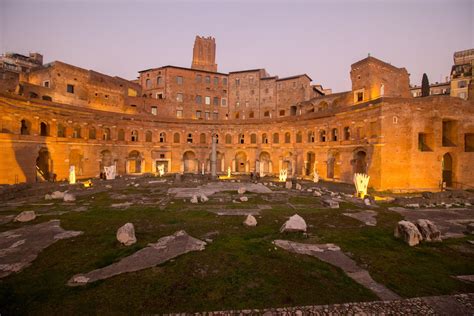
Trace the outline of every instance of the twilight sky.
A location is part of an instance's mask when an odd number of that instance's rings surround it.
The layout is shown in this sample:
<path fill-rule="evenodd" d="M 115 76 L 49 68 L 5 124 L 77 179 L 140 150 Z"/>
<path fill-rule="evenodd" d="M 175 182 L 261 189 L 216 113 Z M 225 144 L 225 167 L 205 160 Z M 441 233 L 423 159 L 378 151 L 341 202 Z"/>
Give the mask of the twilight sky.
<path fill-rule="evenodd" d="M 13 51 L 24 54 L 35 51 L 43 53 L 45 62 L 59 60 L 81 67 L 130 79 L 135 79 L 139 70 L 167 65 L 190 67 L 195 34 L 216 37 L 218 71 L 225 72 L 263 67 L 272 75 L 285 76 L 306 73 L 316 82 L 336 92 L 349 90 L 351 86 L 349 77 L 350 65 L 369 54 L 399 67 L 406 67 L 411 76 L 411 84 L 420 84 L 423 72 L 427 73 L 431 82 L 443 80 L 449 75 L 454 51 L 474 48 L 474 0 L 348 0 L 318 1 L 300 0 L 184 1 L 66 0 L 0 0 L 0 52 Z"/>

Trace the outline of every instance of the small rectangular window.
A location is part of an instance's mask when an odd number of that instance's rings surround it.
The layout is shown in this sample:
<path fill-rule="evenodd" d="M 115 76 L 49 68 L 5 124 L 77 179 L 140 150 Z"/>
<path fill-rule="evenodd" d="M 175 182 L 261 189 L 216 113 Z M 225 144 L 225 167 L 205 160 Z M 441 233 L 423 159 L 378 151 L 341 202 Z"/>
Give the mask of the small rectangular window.
<path fill-rule="evenodd" d="M 156 106 L 152 106 L 151 109 L 152 116 L 153 115 L 157 115 L 157 107 Z"/>
<path fill-rule="evenodd" d="M 214 85 L 218 85 L 219 81 L 219 78 L 218 77 L 214 77 Z"/>
<path fill-rule="evenodd" d="M 159 99 L 163 99 L 163 93 L 161 92 L 157 93 L 156 94 L 156 98 Z"/>
<path fill-rule="evenodd" d="M 177 110 L 176 113 L 177 118 L 182 118 L 183 116 L 183 111 L 181 110 Z"/>
<path fill-rule="evenodd" d="M 227 99 L 226 98 L 222 98 L 221 101 L 221 106 L 226 107 L 227 105 Z"/>
<path fill-rule="evenodd" d="M 239 86 L 240 84 L 240 79 L 238 78 L 234 80 L 236 81 L 235 82 L 236 86 Z"/>
<path fill-rule="evenodd" d="M 197 104 L 201 104 L 202 102 L 202 96 L 198 95 L 196 97 L 196 102 Z"/>
<path fill-rule="evenodd" d="M 218 120 L 218 112 L 214 112 L 213 115 L 213 120 Z"/>
<path fill-rule="evenodd" d="M 196 119 L 201 119 L 202 117 L 202 113 L 199 109 L 197 112 L 196 110 Z"/>
<path fill-rule="evenodd" d="M 183 94 L 181 93 L 177 93 L 176 101 L 177 100 L 179 102 L 183 102 Z"/>
<path fill-rule="evenodd" d="M 74 94 L 74 85 L 70 84 L 67 84 L 67 92 L 70 93 Z"/>
<path fill-rule="evenodd" d="M 363 100 L 363 92 L 358 92 L 357 95 L 357 102 L 362 102 Z"/>
<path fill-rule="evenodd" d="M 47 80 L 43 82 L 43 86 L 47 88 L 51 87 L 50 86 L 50 82 L 51 81 Z"/>
<path fill-rule="evenodd" d="M 227 79 L 225 76 L 222 80 L 223 85 L 227 85 Z"/>
<path fill-rule="evenodd" d="M 208 84 L 210 83 L 210 76 L 206 76 L 205 79 L 205 83 Z"/>
<path fill-rule="evenodd" d="M 428 134 L 424 133 L 419 133 L 418 136 L 418 147 L 419 151 L 425 152 L 426 151 L 432 151 L 432 149 L 430 145 L 429 144 L 430 140 L 428 139 L 430 138 Z"/>
<path fill-rule="evenodd" d="M 181 76 L 177 76 L 176 79 L 176 81 L 178 85 L 182 85 L 183 83 L 183 77 Z"/>
<path fill-rule="evenodd" d="M 210 112 L 206 111 L 205 114 L 205 119 L 208 120 L 210 119 Z"/>
<path fill-rule="evenodd" d="M 206 105 L 210 105 L 211 104 L 211 100 L 210 96 L 206 96 L 205 99 L 205 103 Z"/>
<path fill-rule="evenodd" d="M 197 83 L 201 83 L 202 81 L 202 76 L 200 75 L 196 75 L 196 81 Z"/>
<path fill-rule="evenodd" d="M 219 98 L 218 97 L 214 97 L 213 100 L 213 105 L 217 105 L 215 106 L 219 105 Z"/>

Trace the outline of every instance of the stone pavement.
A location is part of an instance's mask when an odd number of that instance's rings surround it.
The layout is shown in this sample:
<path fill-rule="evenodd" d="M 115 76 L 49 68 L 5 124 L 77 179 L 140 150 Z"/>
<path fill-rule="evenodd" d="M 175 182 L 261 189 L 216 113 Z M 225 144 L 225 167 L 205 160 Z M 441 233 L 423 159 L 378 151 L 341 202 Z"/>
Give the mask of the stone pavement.
<path fill-rule="evenodd" d="M 323 261 L 340 268 L 351 278 L 358 283 L 374 292 L 381 300 L 392 300 L 401 299 L 398 295 L 383 285 L 373 280 L 369 273 L 357 265 L 356 262 L 343 253 L 339 247 L 333 244 L 307 244 L 294 242 L 286 240 L 275 240 L 274 244 L 279 247 L 288 251 L 295 253 L 309 255 L 317 258 Z"/>
<path fill-rule="evenodd" d="M 262 315 L 266 316 L 275 315 L 333 315 L 356 315 L 360 316 L 365 315 L 420 315 L 461 316 L 474 315 L 474 292 L 467 294 L 463 294 L 440 296 L 427 297 L 404 299 L 389 301 L 380 301 L 324 305 L 276 308 L 240 310 L 218 311 L 210 312 L 188 313 L 163 314 L 169 316 L 183 316 L 187 315 L 202 316 L 252 315 Z"/>

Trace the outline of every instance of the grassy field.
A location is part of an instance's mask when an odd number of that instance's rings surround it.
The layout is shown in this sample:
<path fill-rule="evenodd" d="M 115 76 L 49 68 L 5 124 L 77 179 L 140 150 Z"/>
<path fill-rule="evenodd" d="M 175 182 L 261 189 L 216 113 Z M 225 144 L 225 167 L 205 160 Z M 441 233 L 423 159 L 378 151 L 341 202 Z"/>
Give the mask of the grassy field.
<path fill-rule="evenodd" d="M 452 275 L 474 274 L 474 252 L 465 239 L 453 239 L 439 243 L 410 247 L 393 237 L 393 229 L 401 216 L 382 207 L 377 210 L 377 227 L 368 227 L 356 220 L 341 214 L 357 207 L 346 203 L 336 210 L 321 208 L 318 198 L 309 196 L 289 198 L 291 204 L 266 202 L 251 193 L 249 202 L 231 206 L 241 208 L 256 208 L 256 204 L 271 204 L 273 209 L 262 210 L 255 228 L 242 226 L 243 216 L 218 216 L 205 210 L 220 204 L 212 201 L 196 206 L 176 199 L 163 210 L 151 206 L 133 207 L 123 210 L 110 208 L 112 201 L 107 193 L 98 193 L 91 197 L 80 198 L 76 203 L 89 202 L 88 212 L 69 212 L 60 216 L 40 216 L 34 223 L 59 218 L 64 229 L 84 231 L 83 235 L 72 239 L 60 240 L 42 252 L 29 268 L 0 280 L 0 314 L 5 315 L 34 314 L 50 315 L 91 314 L 133 314 L 175 312 L 185 312 L 323 304 L 377 300 L 374 294 L 349 278 L 339 269 L 308 256 L 293 254 L 274 247 L 271 242 L 276 239 L 287 239 L 311 243 L 335 243 L 348 253 L 377 280 L 403 297 L 409 297 L 466 292 L 474 292 L 474 286 L 455 280 Z M 197 238 L 213 238 L 212 242 L 201 252 L 192 252 L 153 268 L 121 275 L 82 287 L 69 287 L 65 284 L 73 275 L 109 265 L 159 239 L 182 229 Z M 309 226 L 307 238 L 301 234 L 280 234 L 279 229 L 285 220 L 296 212 L 304 218 Z M 138 243 L 129 247 L 121 246 L 115 239 L 116 229 L 127 222 L 134 222 Z M 153 195 L 145 188 L 133 188 L 116 193 Z M 10 223 L 0 226 L 2 232 L 25 224 Z M 50 208 L 55 211 L 67 210 L 67 206 L 58 203 Z M 32 208 L 23 205 L 19 210 Z"/>

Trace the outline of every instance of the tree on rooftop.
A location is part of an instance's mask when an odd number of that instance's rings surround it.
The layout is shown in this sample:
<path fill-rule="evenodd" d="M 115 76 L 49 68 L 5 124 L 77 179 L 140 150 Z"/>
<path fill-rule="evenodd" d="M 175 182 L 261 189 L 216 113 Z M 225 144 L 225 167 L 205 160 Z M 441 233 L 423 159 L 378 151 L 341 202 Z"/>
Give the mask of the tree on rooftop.
<path fill-rule="evenodd" d="M 430 95 L 430 90 L 429 81 L 427 76 L 426 73 L 424 73 L 422 79 L 422 83 L 421 87 L 422 97 L 425 97 Z"/>

